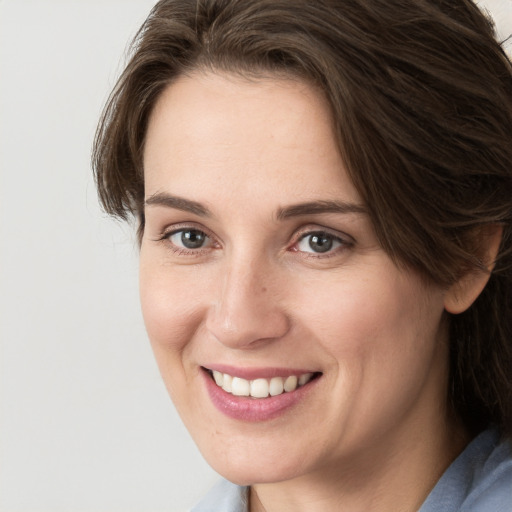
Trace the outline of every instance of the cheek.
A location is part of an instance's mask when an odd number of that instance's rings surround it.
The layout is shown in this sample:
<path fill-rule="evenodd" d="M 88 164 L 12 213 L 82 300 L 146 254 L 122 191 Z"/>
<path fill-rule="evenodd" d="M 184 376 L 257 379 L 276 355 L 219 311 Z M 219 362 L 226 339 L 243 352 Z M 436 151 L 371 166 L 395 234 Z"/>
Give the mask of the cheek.
<path fill-rule="evenodd" d="M 431 340 L 432 336 L 437 330 L 443 309 L 442 298 L 426 290 L 416 277 L 403 276 L 395 267 L 380 269 L 379 275 L 352 275 L 351 278 L 334 282 L 312 301 L 310 297 L 305 297 L 303 303 L 310 301 L 309 309 L 312 320 L 318 325 L 317 330 L 328 334 L 333 348 L 347 346 L 358 351 L 364 351 L 366 347 L 376 350 L 385 349 L 393 352 L 402 350 L 409 344 L 414 344 L 422 339 Z M 338 344 L 337 340 L 345 340 Z"/>
<path fill-rule="evenodd" d="M 139 280 L 142 311 L 147 332 L 160 373 L 168 392 L 178 411 L 183 415 L 194 403 L 195 397 L 190 395 L 191 381 L 197 372 L 197 368 L 192 366 L 190 354 L 193 350 L 194 341 L 201 322 L 201 311 L 198 299 L 200 292 L 197 281 L 183 276 L 183 272 L 177 275 L 166 265 L 155 265 L 141 256 Z"/>
<path fill-rule="evenodd" d="M 331 381 L 331 405 L 328 419 L 333 424 L 345 426 L 340 431 L 356 443 L 367 436 L 391 427 L 413 409 L 425 390 L 432 384 L 437 388 L 443 385 L 443 364 L 440 358 L 446 356 L 440 348 L 439 331 L 443 308 L 441 294 L 428 292 L 415 278 L 409 279 L 401 275 L 395 275 L 397 271 L 391 268 L 377 274 L 361 276 L 357 279 L 341 279 L 324 288 L 324 293 L 313 294 L 315 298 L 302 299 L 303 317 L 325 352 L 329 354 L 334 371 L 328 373 L 334 375 Z"/>
<path fill-rule="evenodd" d="M 161 353 L 165 353 L 169 356 L 181 354 L 192 340 L 201 320 L 201 309 L 198 300 L 202 293 L 198 288 L 197 279 L 185 272 L 178 273 L 174 272 L 166 265 L 156 265 L 152 262 L 147 262 L 141 254 L 140 271 L 139 278 L 141 306 L 145 324 L 148 335 L 158 360 Z"/>
<path fill-rule="evenodd" d="M 391 265 L 373 273 L 369 272 L 359 275 L 355 272 L 329 284 L 322 292 L 301 297 L 301 308 L 303 321 L 330 355 L 333 362 L 339 366 L 340 375 L 350 380 L 377 392 L 384 386 L 390 387 L 396 385 L 398 389 L 406 382 L 425 377 L 434 353 L 439 345 L 439 331 L 443 308 L 443 298 L 440 292 L 427 290 L 417 277 L 406 275 Z"/>

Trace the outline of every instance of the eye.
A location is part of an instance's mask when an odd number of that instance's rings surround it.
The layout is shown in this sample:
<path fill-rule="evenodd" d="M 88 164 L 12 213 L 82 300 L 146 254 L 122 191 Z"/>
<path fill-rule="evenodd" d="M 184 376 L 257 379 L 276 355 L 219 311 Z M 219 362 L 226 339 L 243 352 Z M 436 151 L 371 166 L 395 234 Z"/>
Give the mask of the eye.
<path fill-rule="evenodd" d="M 344 241 L 337 237 L 329 233 L 323 232 L 315 232 L 311 233 L 307 233 L 300 238 L 296 246 L 298 251 L 313 253 L 320 253 L 318 254 L 326 253 L 343 245 Z"/>
<path fill-rule="evenodd" d="M 168 234 L 165 237 L 175 246 L 182 249 L 195 250 L 207 247 L 211 245 L 211 239 L 203 232 L 197 229 L 181 229 Z"/>

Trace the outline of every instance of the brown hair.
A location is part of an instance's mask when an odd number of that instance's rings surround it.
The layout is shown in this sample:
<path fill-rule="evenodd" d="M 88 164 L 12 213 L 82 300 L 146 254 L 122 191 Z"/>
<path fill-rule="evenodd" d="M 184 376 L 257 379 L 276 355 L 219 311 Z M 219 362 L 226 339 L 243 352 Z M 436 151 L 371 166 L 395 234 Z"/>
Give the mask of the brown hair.
<path fill-rule="evenodd" d="M 469 0 L 186 0 L 161 0 L 154 8 L 133 42 L 133 55 L 109 99 L 97 131 L 93 159 L 100 199 L 107 212 L 125 219 L 132 213 L 139 218 L 139 235 L 144 229 L 144 188 L 142 155 L 148 118 L 159 95 L 178 75 L 200 68 L 252 75 L 275 73 L 302 78 L 320 87 L 332 107 L 340 150 L 353 181 L 366 204 L 381 245 L 398 264 L 404 264 L 444 287 L 453 284 L 465 272 L 483 269 L 474 236 L 481 226 L 492 224 L 503 225 L 503 237 L 495 268 L 483 293 L 466 312 L 450 317 L 451 370 L 449 395 L 455 410 L 474 433 L 490 425 L 497 425 L 505 435 L 512 437 L 512 65 L 495 39 L 492 25 Z"/>

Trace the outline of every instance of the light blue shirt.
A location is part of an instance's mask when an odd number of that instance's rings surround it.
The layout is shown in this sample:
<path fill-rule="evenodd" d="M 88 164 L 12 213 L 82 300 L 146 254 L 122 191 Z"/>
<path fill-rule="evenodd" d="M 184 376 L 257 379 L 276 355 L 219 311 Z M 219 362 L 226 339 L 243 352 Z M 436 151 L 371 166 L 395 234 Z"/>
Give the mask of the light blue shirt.
<path fill-rule="evenodd" d="M 500 442 L 498 433 L 494 430 L 487 430 L 476 437 L 447 469 L 428 496 L 418 512 L 512 512 L 512 444 L 505 441 Z M 248 488 L 238 486 L 224 480 L 218 483 L 191 512 L 248 512 Z"/>

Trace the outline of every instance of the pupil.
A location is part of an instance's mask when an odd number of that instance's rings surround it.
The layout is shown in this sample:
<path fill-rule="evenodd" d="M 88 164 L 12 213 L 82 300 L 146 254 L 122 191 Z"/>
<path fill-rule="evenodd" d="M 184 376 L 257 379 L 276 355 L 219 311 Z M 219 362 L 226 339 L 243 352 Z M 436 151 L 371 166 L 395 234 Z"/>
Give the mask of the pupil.
<path fill-rule="evenodd" d="M 181 240 L 184 246 L 189 249 L 195 249 L 199 248 L 203 245 L 205 237 L 204 233 L 198 231 L 192 230 L 184 231 L 181 236 Z"/>
<path fill-rule="evenodd" d="M 313 235 L 310 237 L 309 244 L 310 248 L 316 252 L 321 253 L 327 252 L 332 248 L 333 242 L 332 237 L 328 235 L 324 234 L 319 234 L 317 235 Z"/>

